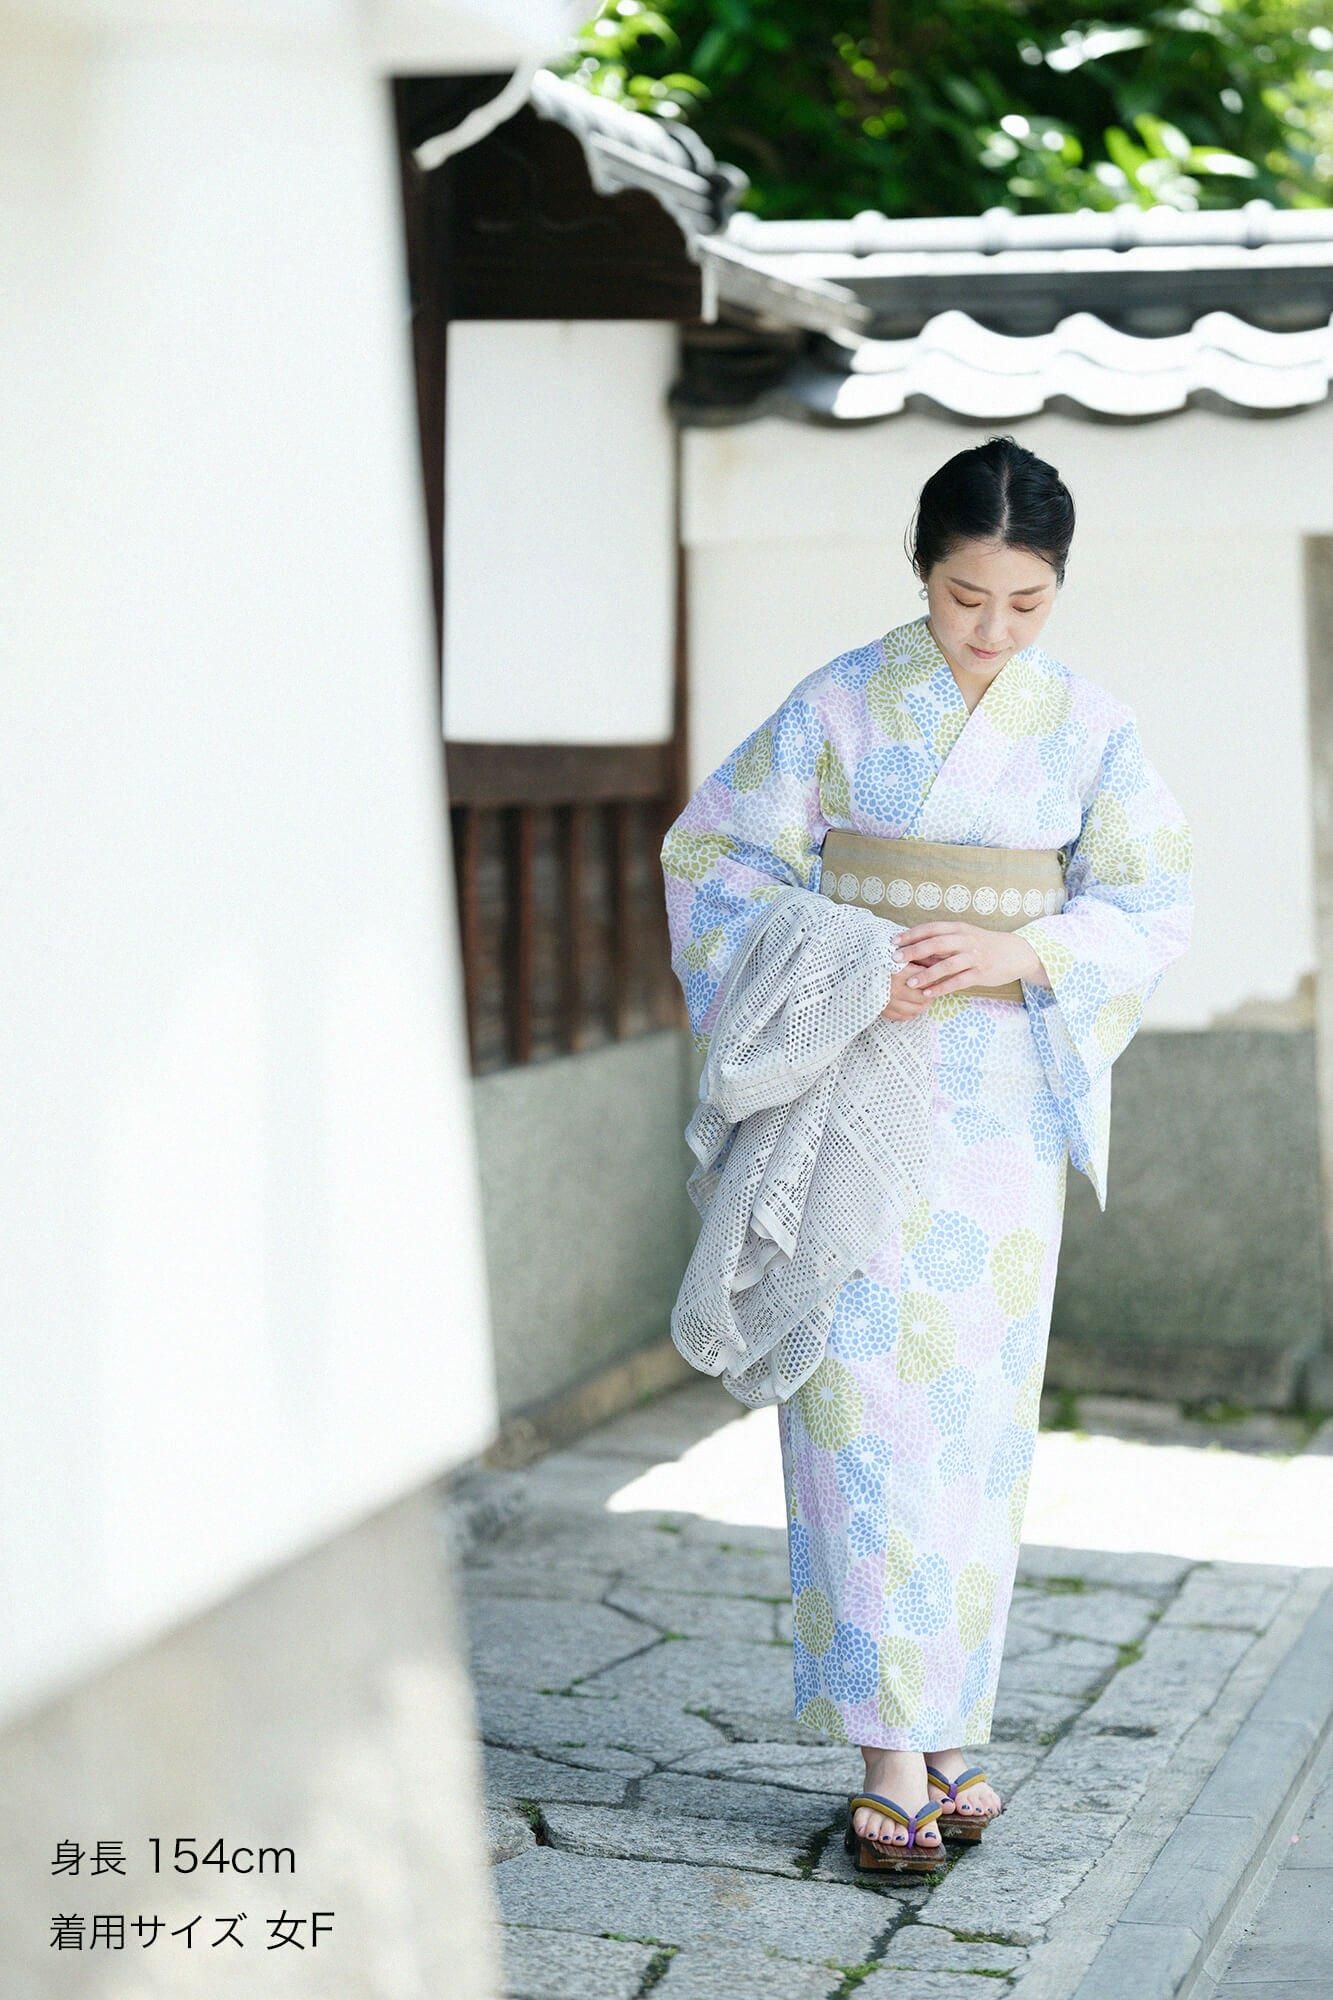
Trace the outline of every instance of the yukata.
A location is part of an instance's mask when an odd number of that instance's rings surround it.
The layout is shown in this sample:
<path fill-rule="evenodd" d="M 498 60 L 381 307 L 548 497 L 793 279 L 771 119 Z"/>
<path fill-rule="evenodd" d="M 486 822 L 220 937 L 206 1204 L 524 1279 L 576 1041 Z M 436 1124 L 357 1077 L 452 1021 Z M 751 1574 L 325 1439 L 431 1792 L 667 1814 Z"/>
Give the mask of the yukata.
<path fill-rule="evenodd" d="M 1188 946 L 1192 915 L 1190 831 L 1181 808 L 1143 752 L 1134 711 L 1033 644 L 1009 656 L 971 713 L 923 614 L 817 668 L 700 784 L 661 845 L 673 965 L 683 988 L 697 1051 L 706 1052 L 726 970 L 776 884 L 819 889 L 822 841 L 831 827 L 887 838 L 1067 852 L 1064 906 L 1020 926 L 1052 983 L 1022 983 L 1022 1003 L 959 992 L 930 1000 L 931 1112 L 925 1193 L 838 1290 L 823 1358 L 777 1412 L 794 1608 L 794 1715 L 826 1736 L 856 1744 L 931 1750 L 988 1742 L 1032 1464 L 1070 1159 L 1106 1205 L 1112 1063 L 1132 1037 L 1166 966 Z M 875 920 L 905 928 L 950 911 L 908 907 Z M 885 908 L 901 904 L 904 884 L 888 880 Z"/>

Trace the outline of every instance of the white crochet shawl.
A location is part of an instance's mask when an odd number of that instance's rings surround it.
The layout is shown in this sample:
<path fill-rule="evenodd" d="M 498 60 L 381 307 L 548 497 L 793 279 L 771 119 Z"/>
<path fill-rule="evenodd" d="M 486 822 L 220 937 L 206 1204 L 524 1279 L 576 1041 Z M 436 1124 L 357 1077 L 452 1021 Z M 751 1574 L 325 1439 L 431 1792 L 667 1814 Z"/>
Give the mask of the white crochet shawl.
<path fill-rule="evenodd" d="M 902 969 L 893 921 L 810 890 L 783 886 L 748 931 L 724 979 L 699 1088 L 700 1102 L 684 1134 L 698 1161 L 686 1186 L 704 1221 L 670 1319 L 673 1342 L 684 1357 L 750 1407 L 785 1401 L 810 1377 L 823 1357 L 838 1292 L 924 1193 L 932 1084 L 928 1019 L 882 1020 L 892 974 Z"/>

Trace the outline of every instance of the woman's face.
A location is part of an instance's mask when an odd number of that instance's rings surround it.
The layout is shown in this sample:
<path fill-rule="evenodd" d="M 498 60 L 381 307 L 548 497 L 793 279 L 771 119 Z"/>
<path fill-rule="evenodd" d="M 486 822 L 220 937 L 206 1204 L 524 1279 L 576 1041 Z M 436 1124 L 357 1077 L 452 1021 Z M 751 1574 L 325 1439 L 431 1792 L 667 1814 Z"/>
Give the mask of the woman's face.
<path fill-rule="evenodd" d="M 978 539 L 958 542 L 948 556 L 934 564 L 926 580 L 929 622 L 935 637 L 954 666 L 987 680 L 1014 654 L 1032 642 L 1050 615 L 1056 592 L 1056 572 L 1044 559 L 1030 552 Z"/>

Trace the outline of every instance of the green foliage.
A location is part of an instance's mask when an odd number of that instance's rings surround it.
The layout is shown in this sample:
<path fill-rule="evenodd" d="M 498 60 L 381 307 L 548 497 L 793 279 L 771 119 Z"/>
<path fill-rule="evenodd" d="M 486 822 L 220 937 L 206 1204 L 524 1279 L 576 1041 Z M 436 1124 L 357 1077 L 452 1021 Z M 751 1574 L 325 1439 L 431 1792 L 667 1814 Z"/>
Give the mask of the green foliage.
<path fill-rule="evenodd" d="M 1051 1393 L 1052 1410 L 1045 1423 L 1045 1428 L 1049 1430 L 1073 1431 L 1079 1429 L 1079 1411 L 1077 1396 L 1065 1386 Z"/>
<path fill-rule="evenodd" d="M 973 214 L 995 204 L 1026 213 L 1162 203 L 1184 210 L 1230 208 L 1259 195 L 1281 206 L 1327 206 L 1333 193 L 1333 34 L 1328 0 L 1210 0 L 1158 5 L 1116 0 L 1087 16 L 1051 0 L 862 0 L 835 8 L 810 0 L 606 0 L 557 66 L 594 91 L 696 128 L 718 157 L 739 164 L 752 178 L 745 206 L 767 217 L 850 217 L 870 207 L 892 215 Z"/>

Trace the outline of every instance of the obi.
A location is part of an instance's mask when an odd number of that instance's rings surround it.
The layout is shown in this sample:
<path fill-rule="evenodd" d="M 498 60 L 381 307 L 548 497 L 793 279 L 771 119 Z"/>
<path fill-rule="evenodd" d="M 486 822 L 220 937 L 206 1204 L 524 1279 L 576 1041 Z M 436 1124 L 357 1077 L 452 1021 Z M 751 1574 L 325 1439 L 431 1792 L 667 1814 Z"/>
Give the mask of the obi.
<path fill-rule="evenodd" d="M 836 902 L 862 907 L 906 925 L 957 917 L 987 929 L 1013 931 L 1043 915 L 1055 914 L 1064 907 L 1067 850 L 1036 850 L 871 836 L 831 827 L 822 845 L 819 890 Z M 999 987 L 971 987 L 961 996 L 1023 1001 L 1022 981 L 1015 980 Z"/>

